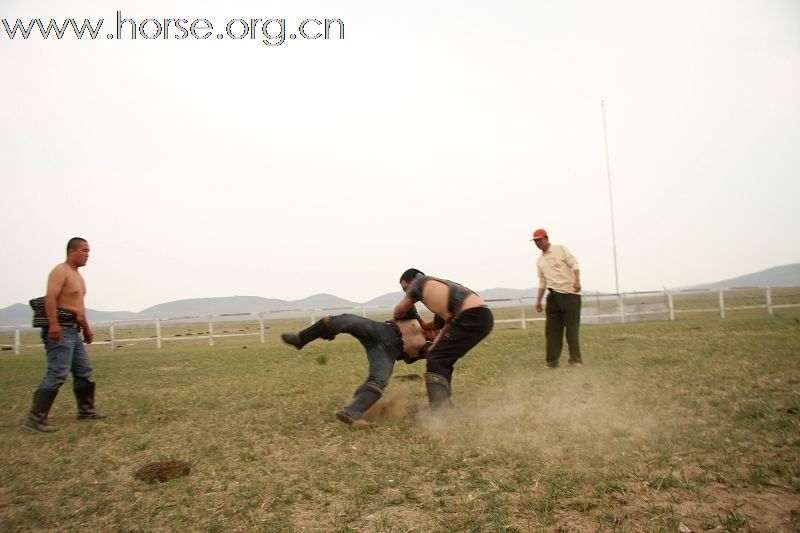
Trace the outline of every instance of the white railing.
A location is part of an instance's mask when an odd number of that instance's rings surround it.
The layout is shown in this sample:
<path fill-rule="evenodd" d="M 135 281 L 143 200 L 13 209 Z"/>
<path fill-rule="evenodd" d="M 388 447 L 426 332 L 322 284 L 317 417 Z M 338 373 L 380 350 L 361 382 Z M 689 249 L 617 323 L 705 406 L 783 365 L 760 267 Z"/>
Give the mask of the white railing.
<path fill-rule="evenodd" d="M 255 313 L 235 313 L 195 316 L 117 320 L 92 323 L 95 328 L 108 325 L 109 340 L 93 342 L 99 345 L 109 345 L 112 350 L 124 344 L 153 343 L 160 349 L 165 341 L 207 340 L 209 346 L 214 346 L 217 339 L 236 337 L 258 337 L 261 344 L 265 343 L 266 320 L 308 319 L 312 324 L 321 316 L 335 312 L 348 312 L 360 314 L 365 317 L 379 315 L 387 316 L 391 314 L 392 306 L 376 306 L 370 307 L 362 306 L 272 310 Z M 800 308 L 800 292 L 793 296 L 797 303 L 777 304 L 773 302 L 773 287 L 764 288 L 672 291 L 666 290 L 660 291 L 613 294 L 583 293 L 582 322 L 590 324 L 611 322 L 622 323 L 661 316 L 663 320 L 675 320 L 678 313 L 714 313 L 724 320 L 729 311 L 765 309 L 771 317 L 776 309 Z M 522 297 L 511 299 L 491 299 L 485 300 L 493 310 L 519 308 L 519 317 L 495 319 L 495 323 L 518 323 L 524 330 L 529 322 L 545 321 L 544 315 L 528 316 L 533 309 L 535 297 Z M 259 323 L 257 331 L 244 333 L 214 332 L 214 325 L 222 320 L 229 321 L 237 319 Z M 13 344 L 0 344 L 0 349 L 12 350 L 17 356 L 22 348 L 43 346 L 40 344 L 22 344 L 22 333 L 34 329 L 29 326 L 0 326 L 0 330 L 10 330 L 13 337 Z M 207 332 L 200 334 L 162 335 L 162 326 L 176 324 L 207 324 Z M 153 324 L 155 336 L 121 337 L 116 333 L 119 326 L 132 324 Z M 747 292 L 751 293 L 747 298 L 754 300 L 758 291 L 763 291 L 763 303 L 733 306 L 726 304 L 725 295 Z M 675 299 L 701 297 L 704 307 L 678 308 Z M 615 312 L 602 312 L 604 307 Z M 800 289 L 793 286 L 780 289 Z M 713 301 L 716 305 L 706 306 Z"/>
<path fill-rule="evenodd" d="M 161 348 L 164 341 L 179 341 L 186 340 L 207 339 L 209 346 L 215 346 L 215 339 L 230 337 L 258 336 L 261 343 L 265 343 L 265 333 L 264 312 L 259 313 L 231 313 L 212 315 L 146 319 L 115 320 L 107 322 L 109 326 L 109 341 L 102 341 L 95 344 L 109 344 L 112 350 L 122 343 L 155 342 L 157 348 Z M 244 317 L 258 317 L 259 329 L 257 333 L 214 333 L 214 321 L 217 317 L 221 318 Z M 162 335 L 162 324 L 170 322 L 185 321 L 189 320 L 193 324 L 200 323 L 196 320 L 201 318 L 207 320 L 208 334 L 187 336 L 179 335 L 166 336 Z M 147 337 L 132 337 L 117 338 L 116 333 L 116 325 L 138 323 L 154 323 L 156 335 Z"/>

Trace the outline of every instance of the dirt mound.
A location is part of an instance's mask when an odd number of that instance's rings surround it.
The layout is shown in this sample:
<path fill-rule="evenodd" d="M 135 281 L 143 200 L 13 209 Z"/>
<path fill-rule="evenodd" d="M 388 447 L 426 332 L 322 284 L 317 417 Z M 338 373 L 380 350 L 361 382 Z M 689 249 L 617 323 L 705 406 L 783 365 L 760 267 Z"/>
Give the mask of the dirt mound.
<path fill-rule="evenodd" d="M 401 420 L 408 417 L 411 409 L 410 403 L 411 397 L 410 391 L 406 388 L 401 388 L 396 391 L 391 398 L 383 398 L 366 411 L 363 418 L 369 422 L 376 423 Z"/>
<path fill-rule="evenodd" d="M 189 462 L 174 460 L 149 463 L 141 467 L 135 472 L 134 477 L 148 483 L 163 482 L 176 478 L 185 476 L 189 474 L 191 470 Z"/>

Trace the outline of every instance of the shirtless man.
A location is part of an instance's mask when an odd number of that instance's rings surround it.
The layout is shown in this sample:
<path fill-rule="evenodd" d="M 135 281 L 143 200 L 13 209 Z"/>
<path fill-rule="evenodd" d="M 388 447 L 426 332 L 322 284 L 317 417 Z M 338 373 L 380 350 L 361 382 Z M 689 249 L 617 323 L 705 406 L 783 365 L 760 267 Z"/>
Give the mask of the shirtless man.
<path fill-rule="evenodd" d="M 66 261 L 56 266 L 49 274 L 43 312 L 41 312 L 41 299 L 32 300 L 31 304 L 34 309 L 34 325 L 42 328 L 41 335 L 47 354 L 47 371 L 33 396 L 33 406 L 22 427 L 39 432 L 50 432 L 58 430 L 48 423 L 48 415 L 57 394 L 71 370 L 73 376 L 73 387 L 78 406 L 78 420 L 101 419 L 107 416 L 94 408 L 95 384 L 91 379 L 92 369 L 84 345 L 78 334 L 83 329 L 83 340 L 89 345 L 93 340 L 93 332 L 86 318 L 84 299 L 86 292 L 85 283 L 77 269 L 86 265 L 90 250 L 86 240 L 78 237 L 68 240 Z"/>
<path fill-rule="evenodd" d="M 394 317 L 398 318 L 411 312 L 416 302 L 420 301 L 444 323 L 427 355 L 425 379 L 426 389 L 431 410 L 450 405 L 452 375 L 455 362 L 462 357 L 490 333 L 493 327 L 493 315 L 482 299 L 471 290 L 455 282 L 428 276 L 415 268 L 405 270 L 400 279 L 401 287 L 406 294 L 394 310 Z"/>
<path fill-rule="evenodd" d="M 396 361 L 402 360 L 409 364 L 423 358 L 435 334 L 435 330 L 423 330 L 418 318 L 380 322 L 350 314 L 344 314 L 335 316 L 327 316 L 297 334 L 284 333 L 280 336 L 284 342 L 300 349 L 311 341 L 321 338 L 332 340 L 340 333 L 347 333 L 359 340 L 366 350 L 369 367 L 369 372 L 366 381 L 356 389 L 350 403 L 338 410 L 335 415 L 341 421 L 349 425 L 360 426 L 367 425 L 361 418 L 368 408 L 375 404 L 382 395 L 387 385 Z"/>

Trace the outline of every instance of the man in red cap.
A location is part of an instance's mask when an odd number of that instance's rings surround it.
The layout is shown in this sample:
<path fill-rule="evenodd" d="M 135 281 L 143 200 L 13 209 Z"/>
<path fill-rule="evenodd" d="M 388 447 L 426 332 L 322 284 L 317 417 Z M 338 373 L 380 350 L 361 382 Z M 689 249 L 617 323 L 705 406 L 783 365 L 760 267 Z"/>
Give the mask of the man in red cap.
<path fill-rule="evenodd" d="M 538 229 L 534 231 L 531 239 L 542 252 L 537 261 L 537 268 L 539 280 L 536 307 L 537 312 L 542 312 L 542 299 L 546 288 L 549 292 L 546 302 L 546 363 L 549 368 L 558 368 L 565 330 L 570 355 L 569 362 L 571 366 L 582 366 L 582 360 L 579 343 L 579 331 L 581 307 L 581 291 L 579 263 L 566 246 L 550 243 L 546 229 Z"/>

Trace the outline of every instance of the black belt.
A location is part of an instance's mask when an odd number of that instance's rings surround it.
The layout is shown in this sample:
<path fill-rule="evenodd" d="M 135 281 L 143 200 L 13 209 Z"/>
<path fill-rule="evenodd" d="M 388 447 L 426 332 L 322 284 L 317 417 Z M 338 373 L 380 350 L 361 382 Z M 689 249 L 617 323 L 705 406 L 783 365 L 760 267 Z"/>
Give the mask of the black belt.
<path fill-rule="evenodd" d="M 556 291 L 550 288 L 546 289 L 551 293 L 549 294 L 555 295 L 557 294 L 563 296 L 580 296 L 580 294 L 578 293 L 564 293 Z"/>
<path fill-rule="evenodd" d="M 401 345 L 401 349 L 404 348 L 404 345 L 402 332 L 399 326 L 396 322 L 392 321 L 386 321 L 385 323 L 389 325 L 393 328 L 397 335 L 400 341 Z"/>
<path fill-rule="evenodd" d="M 385 321 L 385 323 L 391 326 L 400 338 L 402 338 L 402 332 L 397 323 L 393 321 Z"/>
<path fill-rule="evenodd" d="M 396 356 L 396 360 L 404 360 L 408 357 L 404 350 L 405 347 L 402 332 L 399 326 L 396 322 L 392 321 L 386 321 L 385 323 L 391 326 L 397 335 L 400 346 L 400 352 Z"/>

